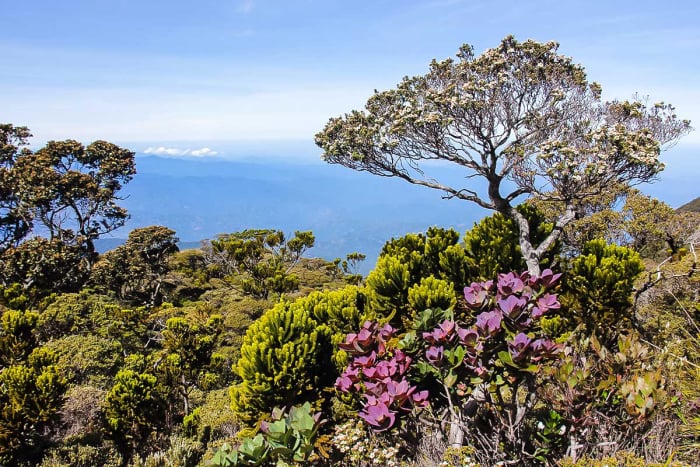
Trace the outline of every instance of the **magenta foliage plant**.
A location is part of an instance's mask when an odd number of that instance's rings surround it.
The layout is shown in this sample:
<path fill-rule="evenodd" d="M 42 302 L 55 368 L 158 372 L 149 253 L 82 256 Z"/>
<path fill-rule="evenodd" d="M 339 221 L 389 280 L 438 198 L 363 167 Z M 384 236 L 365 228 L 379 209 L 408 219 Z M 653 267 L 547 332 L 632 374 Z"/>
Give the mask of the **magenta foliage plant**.
<path fill-rule="evenodd" d="M 525 454 L 529 448 L 523 437 L 523 426 L 536 401 L 537 385 L 541 367 L 558 356 L 563 348 L 541 333 L 538 320 L 551 311 L 561 308 L 556 294 L 550 292 L 561 276 L 545 269 L 538 277 L 527 272 L 499 274 L 497 280 L 473 283 L 464 289 L 465 304 L 476 315 L 472 326 L 464 326 L 448 317 L 433 327 L 422 330 L 420 324 L 402 340 L 402 347 L 414 349 L 416 361 L 415 367 L 421 378 L 429 377 L 436 382 L 440 392 L 431 393 L 431 402 L 436 410 L 444 409 L 450 424 L 448 439 L 452 445 L 462 445 L 466 435 L 471 443 L 492 444 L 481 446 L 484 450 L 511 450 L 503 455 L 512 458 Z M 489 433 L 502 433 L 502 439 L 484 436 L 472 436 L 468 419 L 477 416 L 489 426 Z"/>
<path fill-rule="evenodd" d="M 460 446 L 466 441 L 486 452 L 500 452 L 503 460 L 512 460 L 533 453 L 535 449 L 528 441 L 524 428 L 537 401 L 537 386 L 542 377 L 542 367 L 548 364 L 562 352 L 562 348 L 542 333 L 538 323 L 541 317 L 561 306 L 552 290 L 561 275 L 545 269 L 538 277 L 527 272 L 500 274 L 497 280 L 473 283 L 464 289 L 465 304 L 473 311 L 475 318 L 470 326 L 455 320 L 451 310 L 426 310 L 418 315 L 412 329 L 403 335 L 396 346 L 397 330 L 389 325 L 366 322 L 358 333 L 349 334 L 339 346 L 348 353 L 352 360 L 335 385 L 340 392 L 361 394 L 362 408 L 358 415 L 377 432 L 395 427 L 400 417 L 430 403 L 435 414 L 444 413 L 438 418 L 449 425 L 448 439 L 451 445 Z M 479 423 L 469 422 L 478 417 Z"/>
<path fill-rule="evenodd" d="M 346 393 L 359 393 L 362 398 L 362 408 L 358 414 L 374 431 L 380 432 L 394 427 L 401 417 L 410 413 L 415 409 L 427 406 L 428 391 L 420 391 L 408 381 L 407 375 L 413 359 L 401 350 L 389 347 L 389 341 L 395 337 L 397 330 L 388 324 L 381 326 L 374 322 L 366 321 L 359 332 L 348 334 L 344 342 L 338 345 L 353 359 L 337 380 L 335 386 L 340 391 Z"/>

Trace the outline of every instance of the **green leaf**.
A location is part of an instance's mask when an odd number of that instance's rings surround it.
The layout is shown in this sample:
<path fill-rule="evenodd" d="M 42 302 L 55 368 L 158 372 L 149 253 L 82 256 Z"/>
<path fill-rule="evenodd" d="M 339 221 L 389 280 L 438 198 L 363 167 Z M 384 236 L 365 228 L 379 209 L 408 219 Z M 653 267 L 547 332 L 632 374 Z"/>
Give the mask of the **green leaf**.
<path fill-rule="evenodd" d="M 457 375 L 450 370 L 450 371 L 446 377 L 444 378 L 443 383 L 449 388 L 453 387 L 454 385 L 457 381 Z"/>

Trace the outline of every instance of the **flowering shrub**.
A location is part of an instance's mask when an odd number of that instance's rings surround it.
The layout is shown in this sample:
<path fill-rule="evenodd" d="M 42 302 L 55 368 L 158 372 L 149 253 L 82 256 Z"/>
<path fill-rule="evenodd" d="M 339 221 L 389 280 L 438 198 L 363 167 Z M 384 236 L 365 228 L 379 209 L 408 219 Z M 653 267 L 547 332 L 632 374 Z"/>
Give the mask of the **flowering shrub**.
<path fill-rule="evenodd" d="M 397 467 L 402 464 L 399 459 L 399 449 L 380 437 L 373 436 L 367 431 L 367 426 L 360 421 L 355 419 L 336 426 L 331 441 L 331 447 L 338 458 L 334 458 L 332 465 L 354 467 L 360 465 L 368 466 Z"/>

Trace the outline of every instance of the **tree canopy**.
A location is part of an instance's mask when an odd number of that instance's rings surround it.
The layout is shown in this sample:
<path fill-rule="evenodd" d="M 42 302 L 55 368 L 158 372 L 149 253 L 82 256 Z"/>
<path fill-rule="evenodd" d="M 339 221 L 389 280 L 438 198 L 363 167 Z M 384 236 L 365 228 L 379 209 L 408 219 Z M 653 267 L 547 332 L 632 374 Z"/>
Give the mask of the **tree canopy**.
<path fill-rule="evenodd" d="M 94 260 L 94 240 L 100 236 L 123 226 L 128 216 L 125 209 L 117 205 L 119 190 L 135 175 L 134 152 L 105 141 L 96 141 L 86 146 L 74 140 L 48 142 L 46 146 L 36 151 L 23 148 L 31 135 L 28 129 L 7 124 L 1 124 L 0 132 L 0 249 L 16 246 L 30 234 L 46 236 L 50 240 L 56 239 L 69 245 L 84 245 L 90 261 Z"/>
<path fill-rule="evenodd" d="M 0 124 L 0 286 L 6 287 L 20 283 L 24 290 L 33 289 L 39 294 L 50 291 L 77 291 L 87 279 L 94 263 L 98 257 L 94 243 L 97 238 L 124 225 L 128 217 L 127 211 L 118 205 L 120 189 L 135 175 L 134 152 L 105 141 L 96 141 L 86 146 L 74 140 L 50 141 L 43 148 L 33 151 L 26 147 L 31 134 L 26 127 L 18 127 L 11 124 Z"/>
<path fill-rule="evenodd" d="M 354 111 L 329 121 L 323 130 L 316 135 L 316 142 L 324 151 L 323 160 L 379 175 L 401 178 L 411 183 L 441 190 L 449 197 L 467 200 L 512 218 L 519 227 L 521 250 L 531 272 L 538 273 L 542 256 L 583 207 L 587 198 L 620 186 L 650 181 L 664 168 L 658 157 L 662 146 L 672 144 L 691 129 L 689 121 L 678 119 L 671 105 L 661 103 L 649 104 L 643 99 L 603 102 L 600 84 L 588 81 L 584 68 L 558 52 L 558 44 L 554 42 L 541 43 L 531 40 L 520 42 L 510 35 L 497 46 L 476 57 L 472 46 L 462 45 L 456 59 L 433 61 L 427 74 L 403 79 L 395 89 L 376 93 L 368 100 L 364 111 Z M 539 245 L 532 244 L 526 218 L 514 208 L 525 195 L 560 202 L 565 206 L 552 231 Z M 467 180 L 478 176 L 486 181 L 483 187 L 475 183 L 455 184 L 434 178 L 431 173 L 438 165 L 433 162 L 445 162 L 459 167 Z"/>

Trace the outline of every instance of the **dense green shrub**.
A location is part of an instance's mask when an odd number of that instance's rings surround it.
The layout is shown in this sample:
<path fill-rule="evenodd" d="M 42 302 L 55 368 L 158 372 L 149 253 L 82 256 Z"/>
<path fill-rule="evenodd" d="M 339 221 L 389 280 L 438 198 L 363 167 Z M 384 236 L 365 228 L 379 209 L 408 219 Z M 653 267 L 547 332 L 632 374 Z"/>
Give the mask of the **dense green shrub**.
<path fill-rule="evenodd" d="M 513 220 L 498 213 L 496 213 L 483 219 L 467 232 L 464 239 L 464 245 L 467 257 L 471 259 L 472 273 L 473 280 L 487 280 L 494 279 L 498 273 L 506 271 L 521 271 L 528 268 L 521 253 L 518 237 L 518 229 Z M 544 216 L 535 206 L 526 203 L 518 205 L 516 209 L 527 218 L 530 229 L 530 242 L 534 245 L 538 245 L 552 232 L 553 224 L 547 223 Z M 552 266 L 560 250 L 560 244 L 556 243 L 541 259 L 539 264 L 543 269 Z"/>
<path fill-rule="evenodd" d="M 148 444 L 150 438 L 157 432 L 157 428 L 163 424 L 164 408 L 162 397 L 157 390 L 157 378 L 152 375 L 125 369 L 117 373 L 114 384 L 105 397 L 104 411 L 106 422 L 106 429 L 109 436 L 115 443 L 124 457 L 129 460 L 135 453 L 141 453 L 143 448 Z"/>
<path fill-rule="evenodd" d="M 608 244 L 602 240 L 595 240 L 585 244 L 581 254 L 567 263 L 562 289 L 562 305 L 566 313 L 564 317 L 569 321 L 571 329 L 579 326 L 583 328 L 585 335 L 598 334 L 605 344 L 615 341 L 619 332 L 632 328 L 634 324 L 633 299 L 634 281 L 645 268 L 638 254 L 629 248 Z"/>
<path fill-rule="evenodd" d="M 263 415 L 269 413 L 273 407 L 282 407 L 318 397 L 311 391 L 329 385 L 334 372 L 331 360 L 332 352 L 331 340 L 332 332 L 328 326 L 320 325 L 311 315 L 306 306 L 305 299 L 292 302 L 281 302 L 268 311 L 248 328 L 241 347 L 241 356 L 234 368 L 235 372 L 242 381 L 231 388 L 232 408 L 242 419 L 250 423 L 254 422 Z"/>
<path fill-rule="evenodd" d="M 46 442 L 45 436 L 51 424 L 57 420 L 58 413 L 67 384 L 57 365 L 58 358 L 54 352 L 40 346 L 31 352 L 25 362 L 0 369 L 0 463 L 15 465 L 25 462 L 36 462 L 40 457 L 41 449 Z"/>
<path fill-rule="evenodd" d="M 242 381 L 231 388 L 232 408 L 244 421 L 253 422 L 265 414 L 269 414 L 273 407 L 284 407 L 320 397 L 320 389 L 331 385 L 343 363 L 342 355 L 338 355 L 333 343 L 342 340 L 344 334 L 366 318 L 365 297 L 355 285 L 337 291 L 316 292 L 292 302 L 284 301 L 270 309 L 248 328 L 241 347 L 241 356 L 233 370 Z"/>

